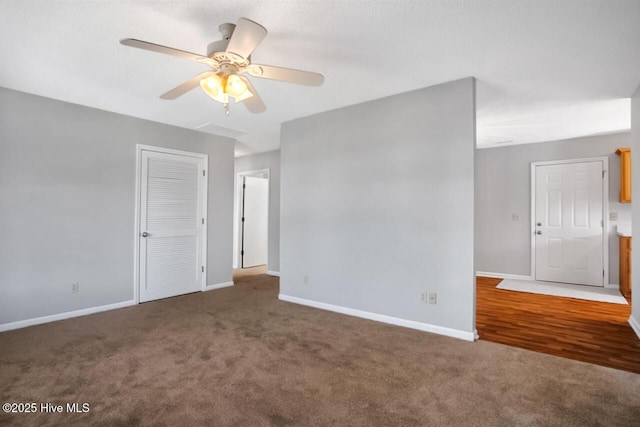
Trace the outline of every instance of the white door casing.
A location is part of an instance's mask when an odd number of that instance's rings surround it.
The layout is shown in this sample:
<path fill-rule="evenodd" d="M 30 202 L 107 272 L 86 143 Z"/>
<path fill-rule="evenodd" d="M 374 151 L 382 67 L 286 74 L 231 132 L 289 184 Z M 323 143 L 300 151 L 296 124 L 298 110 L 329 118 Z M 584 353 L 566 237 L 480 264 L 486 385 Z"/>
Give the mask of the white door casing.
<path fill-rule="evenodd" d="M 206 284 L 206 276 L 204 267 L 206 258 L 206 207 L 207 179 L 206 175 L 208 159 L 207 155 L 139 145 L 138 150 L 136 245 L 136 281 L 138 301 L 143 302 L 203 290 Z"/>
<path fill-rule="evenodd" d="M 605 227 L 606 190 L 605 181 L 606 162 L 602 158 L 593 160 L 537 163 L 532 164 L 532 230 L 533 234 L 532 245 L 532 273 L 535 280 L 569 283 L 604 287 L 606 266 L 605 261 L 606 238 Z"/>
<path fill-rule="evenodd" d="M 269 180 L 261 177 L 245 176 L 243 178 L 244 183 L 243 208 L 242 252 L 242 267 L 244 268 L 267 264 L 268 244 L 268 188 Z"/>

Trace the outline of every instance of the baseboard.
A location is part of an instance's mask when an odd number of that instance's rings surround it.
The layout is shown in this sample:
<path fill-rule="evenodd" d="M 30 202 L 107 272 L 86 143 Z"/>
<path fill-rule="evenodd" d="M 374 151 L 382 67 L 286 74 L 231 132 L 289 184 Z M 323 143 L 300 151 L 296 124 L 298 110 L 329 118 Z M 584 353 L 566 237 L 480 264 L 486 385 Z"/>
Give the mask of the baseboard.
<path fill-rule="evenodd" d="M 616 289 L 620 289 L 619 284 L 614 284 L 608 283 L 610 284 L 606 284 L 605 283 L 604 288 Z"/>
<path fill-rule="evenodd" d="M 272 276 L 280 277 L 280 272 L 272 271 L 267 271 L 267 273 L 265 274 Z"/>
<path fill-rule="evenodd" d="M 0 324 L 0 332 L 12 330 L 61 320 L 88 315 L 100 312 L 107 311 L 132 306 L 138 304 L 133 300 L 128 301 L 83 309 L 46 316 L 2 324 Z"/>
<path fill-rule="evenodd" d="M 532 281 L 534 280 L 532 276 L 516 275 L 512 274 L 498 273 L 492 272 L 476 271 L 476 276 L 480 276 L 492 278 L 509 279 L 523 280 Z"/>
<path fill-rule="evenodd" d="M 640 322 L 639 322 L 631 315 L 629 318 L 628 322 L 640 340 Z"/>
<path fill-rule="evenodd" d="M 234 282 L 232 281 L 228 282 L 220 283 L 218 284 L 206 285 L 204 291 L 208 291 L 228 287 L 234 286 Z"/>
<path fill-rule="evenodd" d="M 473 342 L 477 336 L 477 332 L 467 332 L 435 325 L 388 316 L 335 305 L 300 298 L 282 294 L 278 295 L 279 300 L 317 308 L 330 311 L 376 321 L 438 334 Z"/>

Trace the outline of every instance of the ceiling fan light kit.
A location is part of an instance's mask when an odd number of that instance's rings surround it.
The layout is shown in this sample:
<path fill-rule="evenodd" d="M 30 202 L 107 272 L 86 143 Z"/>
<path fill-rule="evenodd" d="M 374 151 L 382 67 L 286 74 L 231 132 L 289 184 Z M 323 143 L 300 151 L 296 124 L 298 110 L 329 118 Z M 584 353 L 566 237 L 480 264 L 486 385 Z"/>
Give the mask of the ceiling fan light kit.
<path fill-rule="evenodd" d="M 237 104 L 255 95 L 248 89 L 247 84 L 243 81 L 241 77 L 234 74 L 212 73 L 207 77 L 200 79 L 200 86 L 205 93 L 215 100 L 223 104 L 226 114 L 229 115 L 228 104 L 230 96 L 234 98 Z"/>
<path fill-rule="evenodd" d="M 198 75 L 162 95 L 162 99 L 175 99 L 199 85 L 205 93 L 218 102 L 222 103 L 226 114 L 229 115 L 229 97 L 233 97 L 236 103 L 243 103 L 251 113 L 261 113 L 267 110 L 248 78 L 239 74 L 246 73 L 254 77 L 269 79 L 311 86 L 320 86 L 324 80 L 323 74 L 266 65 L 251 64 L 251 54 L 267 34 L 267 30 L 259 24 L 245 18 L 240 18 L 236 24 L 226 23 L 219 26 L 223 39 L 210 43 L 207 47 L 207 56 L 192 53 L 135 39 L 123 39 L 120 44 L 192 60 L 208 65 L 212 70 Z"/>

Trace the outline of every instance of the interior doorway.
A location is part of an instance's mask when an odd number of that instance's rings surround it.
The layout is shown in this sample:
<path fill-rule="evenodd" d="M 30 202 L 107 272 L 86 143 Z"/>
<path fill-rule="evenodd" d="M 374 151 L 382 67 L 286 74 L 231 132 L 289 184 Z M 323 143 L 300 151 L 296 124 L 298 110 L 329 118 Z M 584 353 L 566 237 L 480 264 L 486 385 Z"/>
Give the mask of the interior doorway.
<path fill-rule="evenodd" d="M 269 183 L 269 169 L 242 172 L 237 175 L 237 195 L 238 205 L 236 221 L 237 229 L 235 240 L 237 267 L 242 268 L 249 268 L 268 264 Z"/>

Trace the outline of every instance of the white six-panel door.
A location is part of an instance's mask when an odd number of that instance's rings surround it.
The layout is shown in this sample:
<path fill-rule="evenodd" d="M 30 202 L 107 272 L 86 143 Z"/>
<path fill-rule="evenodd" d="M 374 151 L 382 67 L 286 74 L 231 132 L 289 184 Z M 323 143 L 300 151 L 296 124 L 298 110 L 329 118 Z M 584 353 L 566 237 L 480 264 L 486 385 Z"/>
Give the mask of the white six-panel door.
<path fill-rule="evenodd" d="M 207 156 L 193 153 L 177 154 L 177 151 L 161 152 L 152 149 L 142 149 L 139 154 L 140 189 L 139 204 L 139 238 L 138 265 L 139 301 L 143 302 L 202 290 L 204 277 L 204 249 L 206 208 L 205 203 L 206 179 L 205 175 Z"/>
<path fill-rule="evenodd" d="M 536 165 L 534 174 L 535 184 L 534 230 L 535 236 L 535 279 L 538 280 L 598 286 L 604 286 L 603 267 L 604 258 L 603 235 L 603 164 L 600 160 L 590 162 L 543 165 Z"/>

